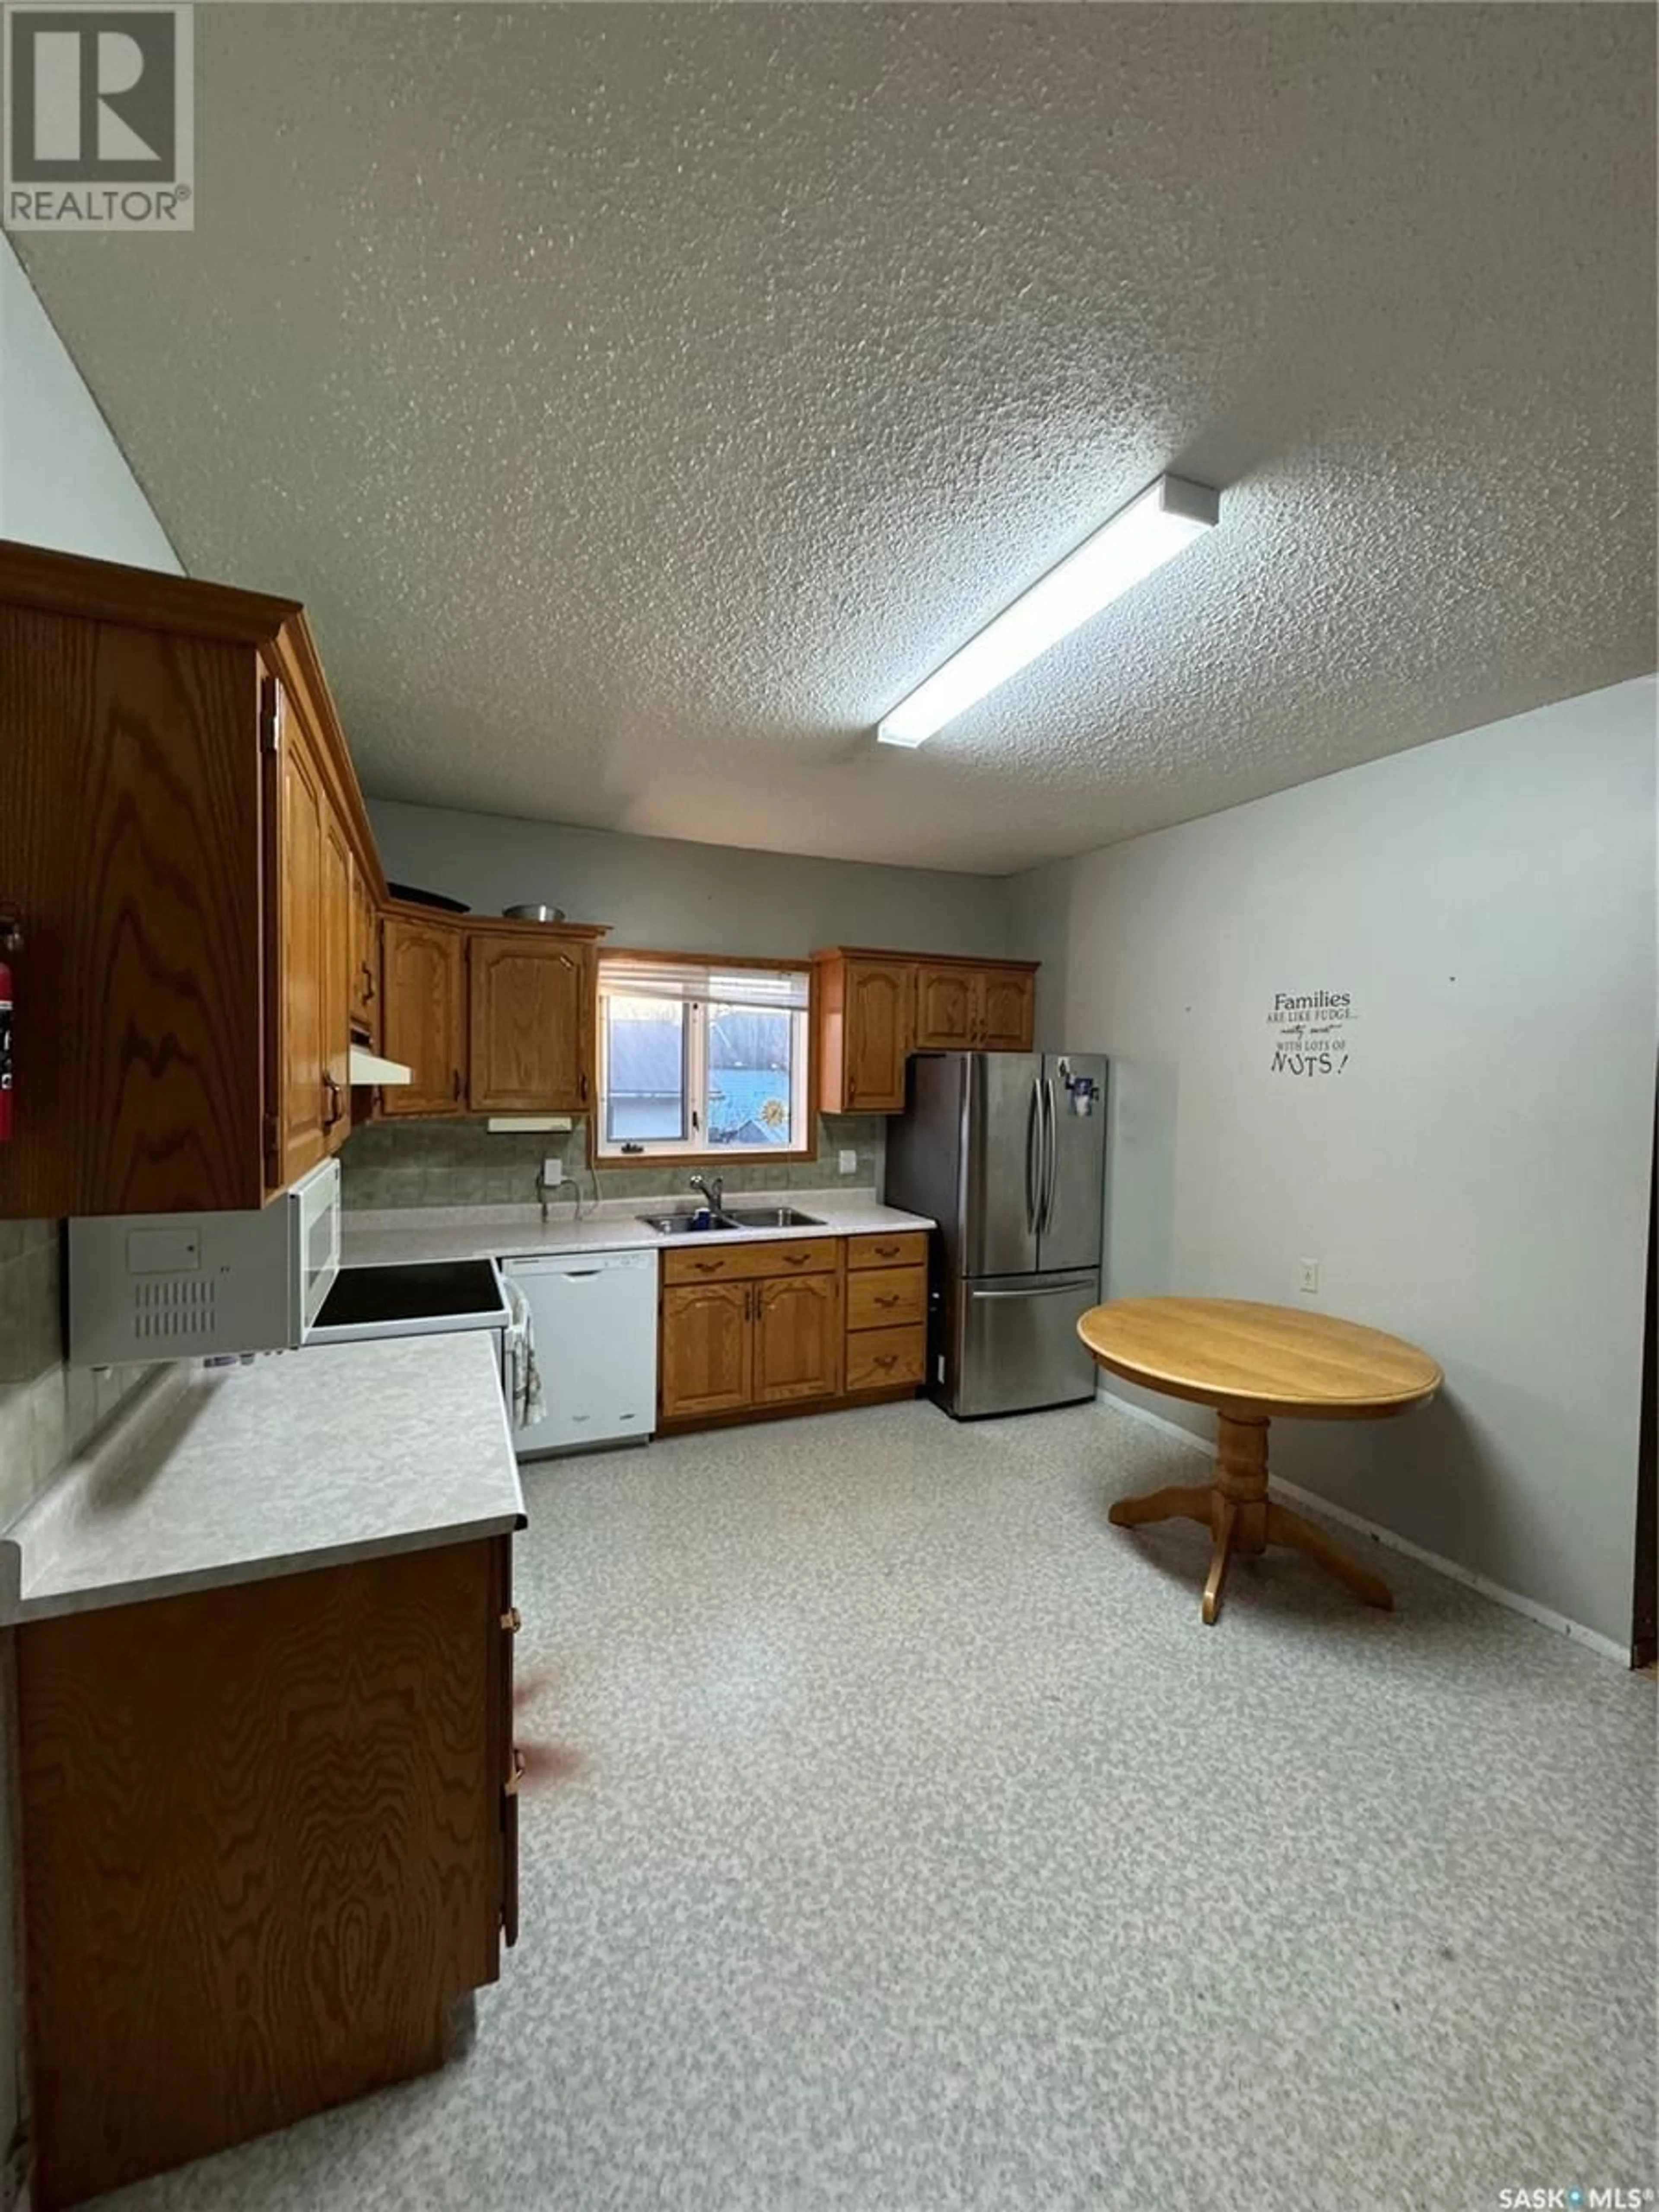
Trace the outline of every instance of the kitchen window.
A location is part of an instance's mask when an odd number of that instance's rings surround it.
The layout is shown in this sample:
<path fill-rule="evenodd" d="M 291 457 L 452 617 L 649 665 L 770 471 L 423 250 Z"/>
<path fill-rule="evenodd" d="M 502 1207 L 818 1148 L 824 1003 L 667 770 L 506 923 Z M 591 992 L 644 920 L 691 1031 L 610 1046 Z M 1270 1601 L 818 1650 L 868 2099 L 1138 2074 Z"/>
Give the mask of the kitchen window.
<path fill-rule="evenodd" d="M 812 1152 L 808 1087 L 809 973 L 803 968 L 758 962 L 605 952 L 599 957 L 598 988 L 599 1099 L 594 1154 L 600 1162 L 740 1156 L 802 1157 Z"/>

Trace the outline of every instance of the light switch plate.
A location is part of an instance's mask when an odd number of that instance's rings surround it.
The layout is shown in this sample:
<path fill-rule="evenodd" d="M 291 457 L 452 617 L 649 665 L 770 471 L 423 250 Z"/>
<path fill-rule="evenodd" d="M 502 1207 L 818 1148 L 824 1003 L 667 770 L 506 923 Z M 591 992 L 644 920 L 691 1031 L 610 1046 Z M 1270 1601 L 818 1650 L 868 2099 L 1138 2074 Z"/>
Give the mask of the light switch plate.
<path fill-rule="evenodd" d="M 842 1148 L 838 1155 L 838 1166 L 840 1174 L 846 1176 L 856 1173 L 858 1165 L 858 1157 L 855 1150 Z"/>
<path fill-rule="evenodd" d="M 1316 1260 L 1304 1258 L 1298 1264 L 1298 1289 L 1304 1294 L 1316 1295 L 1319 1289 L 1319 1262 Z"/>

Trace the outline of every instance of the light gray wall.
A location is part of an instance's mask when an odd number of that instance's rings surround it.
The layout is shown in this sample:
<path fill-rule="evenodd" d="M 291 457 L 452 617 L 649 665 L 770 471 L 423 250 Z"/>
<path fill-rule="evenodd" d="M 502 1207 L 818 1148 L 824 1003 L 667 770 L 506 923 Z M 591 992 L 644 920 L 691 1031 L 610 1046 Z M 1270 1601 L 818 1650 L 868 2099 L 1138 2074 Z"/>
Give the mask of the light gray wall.
<path fill-rule="evenodd" d="M 563 908 L 571 920 L 611 924 L 611 944 L 643 949 L 793 957 L 838 942 L 989 955 L 1006 952 L 1006 891 L 1002 880 L 949 872 L 801 858 L 370 799 L 369 811 L 387 876 L 462 899 L 483 914 L 509 904 L 541 901 Z"/>
<path fill-rule="evenodd" d="M 67 351 L 59 341 L 8 241 L 0 238 L 0 536 L 178 574 L 181 566 Z"/>
<path fill-rule="evenodd" d="M 8 242 L 0 238 L 0 536 L 177 573 L 180 566 L 70 358 L 55 335 Z M 97 1376 L 64 1366 L 59 1297 L 59 1234 L 56 1222 L 0 1222 L 0 1527 L 8 1524 L 48 1482 L 55 1471 L 147 1370 L 118 1368 Z M 10 2143 L 18 2118 L 16 1998 L 12 1936 L 12 1844 L 9 1831 L 0 1830 L 0 2158 Z"/>
<path fill-rule="evenodd" d="M 1444 1364 L 1448 1389 L 1430 1410 L 1381 1424 L 1276 1424 L 1273 1461 L 1284 1476 L 1621 1643 L 1630 1629 L 1646 1212 L 1655 1078 L 1655 684 L 1648 678 L 1558 704 L 1194 823 L 1036 872 L 1010 887 L 1012 936 L 1065 977 L 1048 1039 L 1113 1054 L 1107 1270 L 1110 1295 L 1180 1291 L 1299 1304 L 1297 1261 L 1320 1262 L 1316 1310 L 1365 1321 L 1420 1342 Z M 1272 1072 L 1273 994 L 1323 990 L 1353 994 L 1345 1072 L 1312 1079 Z M 1144 1401 L 1201 1429 L 1204 1419 L 1168 1400 Z"/>

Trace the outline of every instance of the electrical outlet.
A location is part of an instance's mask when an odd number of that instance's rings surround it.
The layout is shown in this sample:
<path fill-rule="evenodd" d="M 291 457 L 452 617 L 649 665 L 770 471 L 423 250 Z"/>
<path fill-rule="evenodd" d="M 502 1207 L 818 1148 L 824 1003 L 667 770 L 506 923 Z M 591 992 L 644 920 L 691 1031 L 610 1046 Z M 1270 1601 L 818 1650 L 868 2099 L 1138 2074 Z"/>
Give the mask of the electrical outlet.
<path fill-rule="evenodd" d="M 858 1166 L 858 1157 L 856 1150 L 843 1148 L 838 1153 L 838 1166 L 841 1176 L 848 1176 L 856 1173 Z"/>
<path fill-rule="evenodd" d="M 1301 1293 L 1316 1295 L 1319 1289 L 1319 1262 L 1316 1260 L 1304 1258 L 1298 1263 L 1298 1287 Z"/>
<path fill-rule="evenodd" d="M 545 1156 L 542 1164 L 542 1178 L 544 1188 L 550 1189 L 558 1188 L 564 1182 L 564 1170 L 562 1158 L 558 1156 Z"/>

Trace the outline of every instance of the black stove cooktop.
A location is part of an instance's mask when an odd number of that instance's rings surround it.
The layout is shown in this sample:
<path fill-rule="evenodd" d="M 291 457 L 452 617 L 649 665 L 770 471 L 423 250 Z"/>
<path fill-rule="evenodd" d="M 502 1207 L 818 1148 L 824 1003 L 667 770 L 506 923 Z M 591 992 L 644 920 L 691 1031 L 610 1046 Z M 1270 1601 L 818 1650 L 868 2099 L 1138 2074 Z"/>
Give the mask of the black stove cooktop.
<path fill-rule="evenodd" d="M 440 1323 L 466 1317 L 503 1320 L 501 1284 L 493 1263 L 486 1259 L 350 1267 L 341 1269 L 318 1316 L 316 1329 L 431 1320 Z"/>

